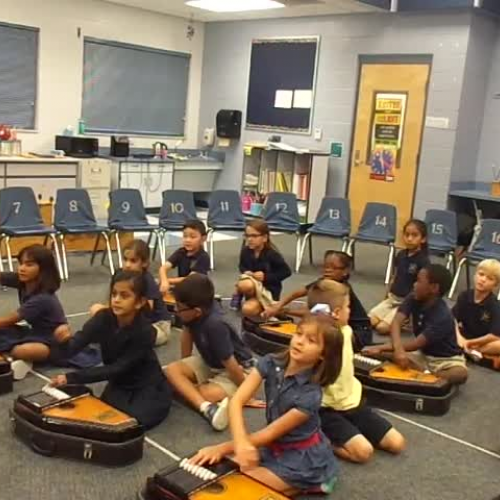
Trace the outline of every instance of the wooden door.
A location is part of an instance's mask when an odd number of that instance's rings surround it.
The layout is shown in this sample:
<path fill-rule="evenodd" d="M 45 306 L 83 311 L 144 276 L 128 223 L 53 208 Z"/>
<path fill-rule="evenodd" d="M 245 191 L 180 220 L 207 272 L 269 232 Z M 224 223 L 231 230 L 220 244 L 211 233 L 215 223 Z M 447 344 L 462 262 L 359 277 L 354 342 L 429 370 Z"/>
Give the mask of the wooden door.
<path fill-rule="evenodd" d="M 363 64 L 361 69 L 356 119 L 349 180 L 349 196 L 352 214 L 353 232 L 357 230 L 362 213 L 367 202 L 381 202 L 395 205 L 398 213 L 397 230 L 399 238 L 404 224 L 412 215 L 425 108 L 430 66 L 426 64 Z"/>

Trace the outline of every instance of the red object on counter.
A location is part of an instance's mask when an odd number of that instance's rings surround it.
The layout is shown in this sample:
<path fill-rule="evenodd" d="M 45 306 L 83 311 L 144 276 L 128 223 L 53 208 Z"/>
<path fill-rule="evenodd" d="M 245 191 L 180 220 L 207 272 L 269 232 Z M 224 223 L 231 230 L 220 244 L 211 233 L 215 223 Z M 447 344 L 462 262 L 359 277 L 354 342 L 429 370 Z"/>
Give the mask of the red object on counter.
<path fill-rule="evenodd" d="M 11 137 L 11 128 L 6 125 L 0 125 L 0 140 L 5 141 L 9 140 Z"/>

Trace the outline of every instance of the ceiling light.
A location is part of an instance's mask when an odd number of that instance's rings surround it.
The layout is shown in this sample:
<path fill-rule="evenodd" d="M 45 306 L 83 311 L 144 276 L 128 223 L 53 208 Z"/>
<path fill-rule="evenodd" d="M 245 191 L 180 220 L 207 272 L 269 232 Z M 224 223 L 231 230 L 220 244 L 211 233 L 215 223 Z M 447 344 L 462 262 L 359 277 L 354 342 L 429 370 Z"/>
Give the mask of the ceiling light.
<path fill-rule="evenodd" d="M 257 10 L 266 10 L 286 7 L 285 6 L 282 0 L 278 1 L 274 0 L 188 0 L 185 5 L 215 12 L 237 12 Z"/>

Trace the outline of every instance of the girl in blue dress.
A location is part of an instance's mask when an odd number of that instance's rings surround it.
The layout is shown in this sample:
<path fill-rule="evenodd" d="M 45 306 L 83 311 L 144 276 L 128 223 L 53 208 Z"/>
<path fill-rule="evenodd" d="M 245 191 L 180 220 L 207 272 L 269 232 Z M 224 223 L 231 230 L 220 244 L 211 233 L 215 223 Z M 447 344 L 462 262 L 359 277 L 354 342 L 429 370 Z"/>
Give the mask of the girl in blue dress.
<path fill-rule="evenodd" d="M 321 315 L 310 315 L 301 322 L 296 335 L 292 336 L 289 349 L 283 354 L 264 356 L 238 389 L 230 403 L 229 414 L 233 441 L 201 449 L 190 461 L 198 465 L 218 463 L 225 456 L 233 455 L 243 472 L 275 490 L 288 495 L 315 493 L 331 493 L 336 482 L 338 473 L 338 465 L 328 440 L 321 431 L 319 412 L 322 396 L 322 387 L 335 381 L 341 369 L 343 338 L 339 328 L 334 325 L 331 319 Z M 253 398 L 264 381 L 267 404 L 266 413 L 268 426 L 259 431 L 250 434 L 245 426 L 243 411 L 245 404 Z"/>

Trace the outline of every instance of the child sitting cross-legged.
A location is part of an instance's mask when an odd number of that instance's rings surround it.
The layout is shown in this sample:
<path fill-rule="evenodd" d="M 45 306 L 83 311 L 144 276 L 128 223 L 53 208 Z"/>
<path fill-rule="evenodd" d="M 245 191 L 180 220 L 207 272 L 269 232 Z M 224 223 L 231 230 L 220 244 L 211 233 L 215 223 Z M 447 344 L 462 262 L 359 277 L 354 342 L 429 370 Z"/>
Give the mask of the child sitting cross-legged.
<path fill-rule="evenodd" d="M 224 321 L 220 313 L 214 306 L 214 286 L 207 276 L 199 274 L 192 274 L 174 288 L 176 313 L 184 327 L 181 334 L 181 359 L 164 367 L 164 372 L 174 388 L 190 405 L 201 413 L 216 430 L 223 430 L 228 426 L 227 408 L 228 400 L 242 383 L 253 365 L 253 359 L 250 352 L 245 346 L 234 328 Z M 198 353 L 192 353 L 195 345 Z"/>
<path fill-rule="evenodd" d="M 500 304 L 495 295 L 495 291 L 500 284 L 500 262 L 494 259 L 487 259 L 478 264 L 474 279 L 474 289 L 465 291 L 460 294 L 452 311 L 458 324 L 457 337 L 460 346 L 468 352 L 475 350 L 482 354 L 491 355 L 500 355 Z"/>
<path fill-rule="evenodd" d="M 452 278 L 448 270 L 443 265 L 431 264 L 420 271 L 414 286 L 414 292 L 408 296 L 399 308 L 391 327 L 392 343 L 367 348 L 363 351 L 370 355 L 378 355 L 389 354 L 401 368 L 407 368 L 411 363 L 416 364 L 419 368 L 428 370 L 456 385 L 462 384 L 466 382 L 468 375 L 465 358 L 458 344 L 456 335 L 454 318 L 443 297 L 448 291 L 451 285 Z M 401 333 L 402 325 L 408 318 L 412 319 L 415 338 L 410 340 L 401 340 Z"/>

